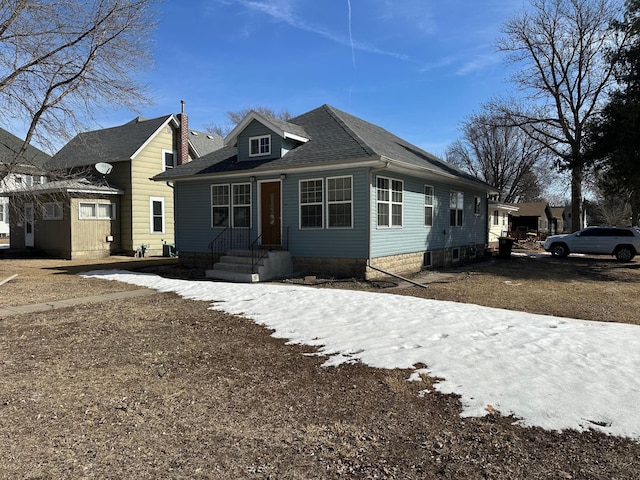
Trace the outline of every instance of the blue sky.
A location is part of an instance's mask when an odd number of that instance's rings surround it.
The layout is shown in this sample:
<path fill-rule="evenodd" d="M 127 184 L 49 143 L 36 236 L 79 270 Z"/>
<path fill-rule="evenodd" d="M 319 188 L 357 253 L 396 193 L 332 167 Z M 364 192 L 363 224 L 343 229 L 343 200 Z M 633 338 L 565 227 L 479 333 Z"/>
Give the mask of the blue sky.
<path fill-rule="evenodd" d="M 155 66 L 143 76 L 157 104 L 140 108 L 140 115 L 151 117 L 180 112 L 180 99 L 185 100 L 191 128 L 201 130 L 210 124 L 226 124 L 225 112 L 258 105 L 300 114 L 326 103 L 378 125 L 436 155 L 443 156 L 447 146 L 458 137 L 460 123 L 494 95 L 500 95 L 507 87 L 504 56 L 494 49 L 503 21 L 523 8 L 523 0 L 327 0 L 165 0 L 159 7 L 159 24 L 154 42 Z M 105 127 L 130 121 L 137 113 L 118 111 L 97 120 Z"/>

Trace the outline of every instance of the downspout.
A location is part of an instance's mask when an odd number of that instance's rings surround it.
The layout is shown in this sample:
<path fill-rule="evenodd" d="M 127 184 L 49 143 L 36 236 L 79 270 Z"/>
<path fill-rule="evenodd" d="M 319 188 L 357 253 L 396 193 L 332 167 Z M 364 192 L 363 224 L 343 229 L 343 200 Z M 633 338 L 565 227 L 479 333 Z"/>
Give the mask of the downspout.
<path fill-rule="evenodd" d="M 375 168 L 370 170 L 370 192 L 369 197 L 370 207 L 369 211 L 368 232 L 368 255 L 366 267 L 371 267 L 372 253 L 372 232 L 373 224 L 372 226 L 373 207 L 372 203 L 373 203 L 372 197 L 373 197 L 372 189 L 376 188 L 374 184 L 374 178 L 376 174 L 388 168 L 390 162 L 387 159 L 382 167 Z M 365 278 L 366 276 L 366 268 L 365 270 Z"/>

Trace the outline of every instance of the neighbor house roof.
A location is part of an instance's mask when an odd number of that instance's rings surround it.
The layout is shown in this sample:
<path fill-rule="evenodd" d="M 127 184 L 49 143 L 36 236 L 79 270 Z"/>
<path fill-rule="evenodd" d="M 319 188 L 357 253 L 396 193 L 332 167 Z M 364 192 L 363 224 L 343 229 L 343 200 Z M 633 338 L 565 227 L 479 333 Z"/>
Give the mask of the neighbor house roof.
<path fill-rule="evenodd" d="M 16 156 L 23 146 L 24 140 L 16 136 L 4 129 L 0 127 L 0 164 L 15 164 Z M 40 167 L 52 157 L 32 145 L 28 145 L 25 154 L 17 163 L 21 165 L 26 165 Z"/>
<path fill-rule="evenodd" d="M 77 194 L 79 193 L 91 195 L 122 195 L 124 192 L 118 188 L 110 186 L 101 180 L 90 178 L 79 178 L 77 179 L 72 179 L 49 182 L 42 184 L 19 188 L 7 192 L 8 195 L 18 195 L 26 194 L 31 195 L 36 194 L 73 193 Z"/>
<path fill-rule="evenodd" d="M 304 136 L 308 141 L 289 151 L 279 159 L 239 160 L 235 144 L 242 125 L 248 125 L 245 118 L 225 140 L 229 142 L 224 148 L 193 161 L 157 175 L 156 180 L 250 170 L 256 172 L 310 166 L 337 164 L 372 159 L 387 160 L 401 166 L 417 168 L 478 183 L 483 183 L 476 178 L 439 159 L 433 155 L 406 141 L 382 128 L 328 105 L 324 105 L 309 112 L 293 118 L 286 122 L 269 119 L 270 124 L 278 123 L 284 129 L 295 130 L 296 135 Z M 248 116 L 259 121 L 265 116 L 253 112 Z M 297 131 L 291 126 L 298 126 Z"/>
<path fill-rule="evenodd" d="M 525 217 L 531 216 L 544 217 L 551 213 L 549 209 L 548 203 L 544 201 L 536 202 L 513 204 L 519 208 L 517 212 L 512 213 L 513 216 Z"/>
<path fill-rule="evenodd" d="M 178 127 L 179 123 L 175 115 L 171 114 L 151 119 L 138 117 L 127 123 L 119 126 L 81 133 L 75 137 L 53 156 L 46 166 L 52 169 L 63 169 L 93 165 L 98 162 L 116 163 L 131 160 L 144 145 L 162 128 L 171 123 Z M 189 136 L 189 141 L 197 154 L 202 155 L 222 147 L 222 139 L 217 136 L 191 130 Z"/>

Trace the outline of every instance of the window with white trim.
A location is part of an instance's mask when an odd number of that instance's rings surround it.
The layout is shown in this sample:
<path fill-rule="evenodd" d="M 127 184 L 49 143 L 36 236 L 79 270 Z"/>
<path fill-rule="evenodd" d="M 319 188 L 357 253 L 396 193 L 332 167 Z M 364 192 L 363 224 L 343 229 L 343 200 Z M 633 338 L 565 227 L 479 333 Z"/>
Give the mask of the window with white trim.
<path fill-rule="evenodd" d="M 310 180 L 301 180 L 299 184 L 300 220 L 300 229 L 314 229 L 323 228 L 324 224 L 324 220 L 323 213 L 324 209 L 323 188 L 323 179 L 312 179 Z"/>
<path fill-rule="evenodd" d="M 352 211 L 352 176 L 346 176 L 344 177 L 337 177 L 327 178 L 327 228 L 349 228 L 353 226 L 352 219 L 353 216 Z"/>
<path fill-rule="evenodd" d="M 79 205 L 79 218 L 85 220 L 96 220 L 115 219 L 115 203 L 99 203 L 81 202 Z"/>
<path fill-rule="evenodd" d="M 497 210 L 495 210 L 493 214 L 493 225 L 495 226 L 499 226 L 500 222 L 500 212 Z"/>
<path fill-rule="evenodd" d="M 150 233 L 165 233 L 165 202 L 164 198 L 160 197 L 150 197 Z"/>
<path fill-rule="evenodd" d="M 63 207 L 61 202 L 47 202 L 43 204 L 42 210 L 43 220 L 61 220 L 63 217 Z"/>
<path fill-rule="evenodd" d="M 482 201 L 481 197 L 477 196 L 475 197 L 474 198 L 474 215 L 480 215 L 481 213 L 481 207 Z"/>
<path fill-rule="evenodd" d="M 176 152 L 169 150 L 164 150 L 163 148 L 162 152 L 163 162 L 163 171 L 164 171 L 175 168 L 176 164 L 176 156 L 177 158 Z"/>
<path fill-rule="evenodd" d="M 428 227 L 433 226 L 434 200 L 434 187 L 427 185 L 425 185 L 424 190 L 424 226 Z"/>
<path fill-rule="evenodd" d="M 7 216 L 8 208 L 8 204 L 4 203 L 0 203 L 0 223 L 8 223 L 8 214 Z"/>
<path fill-rule="evenodd" d="M 220 184 L 211 186 L 212 228 L 220 227 L 251 228 L 251 183 L 240 183 L 238 184 Z"/>
<path fill-rule="evenodd" d="M 249 137 L 249 157 L 258 156 L 269 155 L 271 152 L 271 135 L 262 135 L 264 136 Z"/>
<path fill-rule="evenodd" d="M 378 227 L 402 227 L 403 211 L 403 181 L 382 177 L 377 177 L 377 196 L 377 223 Z"/>
<path fill-rule="evenodd" d="M 462 192 L 452 190 L 450 193 L 450 226 L 462 226 L 463 224 L 464 214 L 463 210 L 464 204 L 464 196 Z"/>
<path fill-rule="evenodd" d="M 240 228 L 251 228 L 251 183 L 243 183 L 241 184 L 232 184 L 232 190 L 233 194 L 232 199 L 232 209 L 233 213 L 232 222 L 233 227 Z"/>

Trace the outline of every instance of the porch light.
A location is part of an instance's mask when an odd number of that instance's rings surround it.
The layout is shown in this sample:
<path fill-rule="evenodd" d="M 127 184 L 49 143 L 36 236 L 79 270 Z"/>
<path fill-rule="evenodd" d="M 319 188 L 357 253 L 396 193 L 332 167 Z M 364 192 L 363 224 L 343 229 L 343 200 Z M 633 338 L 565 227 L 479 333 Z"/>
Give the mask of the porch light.
<path fill-rule="evenodd" d="M 281 174 L 280 177 L 281 180 L 285 180 L 286 178 L 286 174 Z"/>
<path fill-rule="evenodd" d="M 249 179 L 251 183 L 255 183 L 256 179 L 256 177 L 254 176 L 250 176 Z"/>

